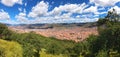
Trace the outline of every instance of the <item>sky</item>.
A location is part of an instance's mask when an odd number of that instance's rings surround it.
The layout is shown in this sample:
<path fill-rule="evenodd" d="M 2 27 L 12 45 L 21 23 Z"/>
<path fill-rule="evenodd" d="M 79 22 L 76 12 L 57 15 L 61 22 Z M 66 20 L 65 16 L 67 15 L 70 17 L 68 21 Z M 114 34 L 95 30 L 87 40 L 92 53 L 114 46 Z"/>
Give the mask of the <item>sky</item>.
<path fill-rule="evenodd" d="M 110 11 L 114 8 L 119 15 L 120 13 L 120 0 L 0 0 L 0 23 L 15 24 L 30 24 L 47 23 L 80 23 L 91 22 L 95 22 L 100 18 L 104 18 L 104 16 L 106 16 L 108 11 Z"/>

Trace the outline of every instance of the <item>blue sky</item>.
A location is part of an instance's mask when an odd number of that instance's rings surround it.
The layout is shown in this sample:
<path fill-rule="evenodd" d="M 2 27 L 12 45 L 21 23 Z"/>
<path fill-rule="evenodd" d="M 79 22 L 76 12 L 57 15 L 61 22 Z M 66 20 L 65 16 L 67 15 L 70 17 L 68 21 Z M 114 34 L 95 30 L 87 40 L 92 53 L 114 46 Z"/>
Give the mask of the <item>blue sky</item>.
<path fill-rule="evenodd" d="M 94 22 L 98 20 L 99 18 L 103 18 L 106 15 L 108 11 L 111 11 L 114 7 L 119 15 L 120 11 L 120 0 L 0 0 L 0 21 L 1 23 L 18 24 L 27 24 L 44 23 L 77 23 L 90 22 Z"/>

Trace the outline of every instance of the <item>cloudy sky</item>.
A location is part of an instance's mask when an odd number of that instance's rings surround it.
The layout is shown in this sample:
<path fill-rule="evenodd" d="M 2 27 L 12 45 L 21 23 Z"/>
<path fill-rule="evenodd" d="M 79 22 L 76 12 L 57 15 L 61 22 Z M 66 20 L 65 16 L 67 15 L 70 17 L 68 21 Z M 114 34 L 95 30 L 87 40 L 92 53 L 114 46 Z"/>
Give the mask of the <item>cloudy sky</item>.
<path fill-rule="evenodd" d="M 120 0 L 0 0 L 0 21 L 1 23 L 18 24 L 27 24 L 44 23 L 78 23 L 82 22 L 80 23 L 87 22 L 94 22 L 98 20 L 98 18 L 103 18 L 107 13 L 109 11 L 114 8 L 114 10 L 115 8 L 118 14 L 120 13 Z"/>

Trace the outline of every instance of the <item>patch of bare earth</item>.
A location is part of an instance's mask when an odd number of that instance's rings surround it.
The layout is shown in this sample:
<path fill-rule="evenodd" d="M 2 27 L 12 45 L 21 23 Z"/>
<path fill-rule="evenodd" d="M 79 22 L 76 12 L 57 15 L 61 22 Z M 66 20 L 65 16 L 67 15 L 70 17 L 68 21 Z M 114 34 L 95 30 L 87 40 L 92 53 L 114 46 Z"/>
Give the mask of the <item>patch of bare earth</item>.
<path fill-rule="evenodd" d="M 24 33 L 33 31 L 37 33 L 38 34 L 48 37 L 54 37 L 61 40 L 67 39 L 65 40 L 72 40 L 78 42 L 78 41 L 82 41 L 88 37 L 90 36 L 88 35 L 95 34 L 93 35 L 98 35 L 97 28 L 95 27 L 89 28 L 81 27 L 77 27 L 63 28 L 59 28 L 45 29 L 25 29 L 17 27 L 8 27 L 12 30 L 20 33 Z"/>

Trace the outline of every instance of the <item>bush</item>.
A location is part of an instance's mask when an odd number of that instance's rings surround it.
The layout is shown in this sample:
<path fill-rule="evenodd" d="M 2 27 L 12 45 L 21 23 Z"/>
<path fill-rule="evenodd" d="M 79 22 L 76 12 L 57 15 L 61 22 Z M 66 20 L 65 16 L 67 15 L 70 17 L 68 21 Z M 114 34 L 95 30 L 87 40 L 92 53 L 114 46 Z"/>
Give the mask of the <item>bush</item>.
<path fill-rule="evenodd" d="M 40 57 L 69 57 L 66 55 L 61 54 L 59 55 L 47 54 L 45 49 L 42 49 L 40 52 Z"/>
<path fill-rule="evenodd" d="M 108 57 L 107 51 L 101 50 L 100 50 L 96 56 L 97 57 Z"/>
<path fill-rule="evenodd" d="M 22 55 L 23 51 L 22 53 L 22 48 L 20 44 L 19 46 L 19 44 L 15 42 L 11 42 L 3 40 L 0 39 L 0 57 L 24 57 Z"/>

